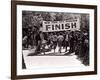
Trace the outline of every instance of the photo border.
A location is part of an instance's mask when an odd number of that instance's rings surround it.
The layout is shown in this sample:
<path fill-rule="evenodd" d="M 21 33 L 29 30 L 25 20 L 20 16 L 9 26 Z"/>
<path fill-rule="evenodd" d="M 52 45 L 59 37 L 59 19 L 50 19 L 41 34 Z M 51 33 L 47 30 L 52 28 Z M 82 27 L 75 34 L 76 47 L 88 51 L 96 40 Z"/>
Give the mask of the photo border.
<path fill-rule="evenodd" d="M 97 6 L 95 5 L 88 5 L 72 4 L 57 3 L 41 2 L 25 1 L 11 1 L 11 78 L 12 80 L 19 79 L 24 79 L 35 78 L 39 78 L 54 77 L 69 76 L 84 75 L 90 75 L 97 74 Z M 60 73 L 46 74 L 26 75 L 17 75 L 17 5 L 29 5 L 38 6 L 42 6 L 57 7 L 72 8 L 79 8 L 90 9 L 94 9 L 94 71 L 77 72 L 64 73 Z"/>

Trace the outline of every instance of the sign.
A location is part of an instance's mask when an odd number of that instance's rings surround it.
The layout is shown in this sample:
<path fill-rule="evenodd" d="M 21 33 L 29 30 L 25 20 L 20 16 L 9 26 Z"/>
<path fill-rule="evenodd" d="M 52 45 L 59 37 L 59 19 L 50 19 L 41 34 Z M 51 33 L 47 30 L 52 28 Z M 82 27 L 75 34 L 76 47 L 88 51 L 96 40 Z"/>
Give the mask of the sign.
<path fill-rule="evenodd" d="M 43 32 L 47 32 L 60 31 L 73 30 L 74 31 L 75 30 L 79 30 L 80 28 L 80 24 L 79 19 L 75 19 L 71 21 L 43 21 L 43 26 L 42 30 Z"/>

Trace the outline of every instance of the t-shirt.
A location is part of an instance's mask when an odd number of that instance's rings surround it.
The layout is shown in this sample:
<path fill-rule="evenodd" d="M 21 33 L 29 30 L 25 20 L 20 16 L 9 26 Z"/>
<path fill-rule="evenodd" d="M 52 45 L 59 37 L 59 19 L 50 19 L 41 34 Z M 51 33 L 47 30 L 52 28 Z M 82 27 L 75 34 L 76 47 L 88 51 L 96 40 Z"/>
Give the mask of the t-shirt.
<path fill-rule="evenodd" d="M 57 35 L 53 35 L 52 38 L 53 41 L 57 41 Z"/>
<path fill-rule="evenodd" d="M 58 41 L 63 41 L 64 39 L 65 38 L 61 35 L 58 36 Z"/>

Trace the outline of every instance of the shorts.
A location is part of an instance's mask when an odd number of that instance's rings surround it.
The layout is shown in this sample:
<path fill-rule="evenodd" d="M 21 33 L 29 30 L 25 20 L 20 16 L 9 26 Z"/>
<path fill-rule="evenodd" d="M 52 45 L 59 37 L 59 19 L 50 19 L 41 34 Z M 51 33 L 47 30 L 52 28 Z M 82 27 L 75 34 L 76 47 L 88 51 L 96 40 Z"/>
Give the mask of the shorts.
<path fill-rule="evenodd" d="M 58 41 L 58 46 L 61 47 L 62 45 L 62 41 Z"/>

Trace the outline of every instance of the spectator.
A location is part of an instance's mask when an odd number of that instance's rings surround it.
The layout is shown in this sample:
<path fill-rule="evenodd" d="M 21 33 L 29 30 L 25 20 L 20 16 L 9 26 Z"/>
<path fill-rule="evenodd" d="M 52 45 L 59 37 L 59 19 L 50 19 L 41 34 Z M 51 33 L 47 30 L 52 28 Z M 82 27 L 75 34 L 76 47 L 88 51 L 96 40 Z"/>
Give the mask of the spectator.
<path fill-rule="evenodd" d="M 66 48 L 65 52 L 67 52 L 67 48 L 69 44 L 69 37 L 68 32 L 66 32 L 65 41 L 65 48 Z"/>
<path fill-rule="evenodd" d="M 73 53 L 74 51 L 74 40 L 75 40 L 74 36 L 74 32 L 72 31 L 70 35 L 70 53 Z"/>
<path fill-rule="evenodd" d="M 36 40 L 36 45 L 37 43 L 35 53 L 36 55 L 40 53 L 41 43 L 40 31 L 37 31 Z"/>

